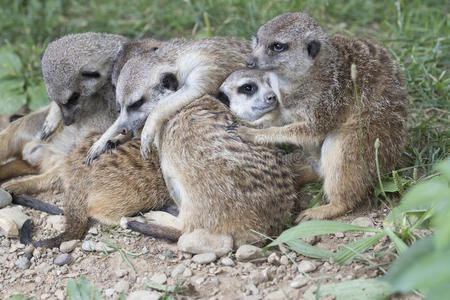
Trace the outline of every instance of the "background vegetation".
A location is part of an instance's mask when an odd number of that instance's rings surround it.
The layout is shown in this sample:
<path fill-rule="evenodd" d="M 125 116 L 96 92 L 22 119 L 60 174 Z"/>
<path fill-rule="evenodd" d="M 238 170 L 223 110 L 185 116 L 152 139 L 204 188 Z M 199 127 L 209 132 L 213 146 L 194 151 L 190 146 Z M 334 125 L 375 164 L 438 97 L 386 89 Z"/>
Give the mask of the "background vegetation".
<path fill-rule="evenodd" d="M 72 1 L 56 0 L 1 0 L 0 29 L 0 114 L 10 114 L 23 105 L 36 109 L 48 102 L 40 71 L 40 56 L 49 42 L 68 33 L 92 31 L 121 34 L 131 38 L 152 37 L 162 39 L 181 36 L 195 38 L 216 35 L 250 38 L 260 25 L 276 15 L 289 11 L 305 11 L 319 20 L 328 33 L 364 36 L 387 47 L 393 56 L 402 66 L 408 86 L 410 99 L 408 140 L 406 150 L 399 167 L 395 172 L 381 175 L 380 182 L 374 186 L 372 206 L 383 205 L 393 211 L 382 231 L 376 231 L 376 237 L 388 235 L 398 253 L 409 251 L 408 246 L 421 236 L 415 233 L 415 229 L 432 226 L 438 234 L 416 246 L 417 250 L 401 261 L 387 278 L 394 283 L 390 290 L 405 291 L 418 288 L 425 295 L 430 289 L 430 284 L 414 284 L 414 280 L 424 283 L 420 277 L 401 279 L 400 274 L 409 274 L 407 268 L 411 261 L 417 261 L 417 253 L 441 253 L 429 259 L 448 257 L 441 265 L 450 269 L 448 258 L 450 232 L 449 216 L 448 161 L 437 167 L 438 162 L 448 157 L 449 135 L 449 111 L 450 21 L 449 14 L 450 2 L 438 0 L 380 0 L 376 1 L 340 0 L 335 1 L 315 0 L 194 0 L 190 1 L 142 0 L 115 1 L 105 0 L 76 0 Z M 335 260 L 344 263 L 369 247 L 377 240 L 373 238 L 350 246 L 351 251 L 344 252 Z M 338 230 L 354 230 L 323 222 L 316 225 L 323 230 L 310 231 L 310 235 L 321 234 Z M 320 202 L 321 188 L 318 184 L 306 187 L 304 192 L 316 195 L 310 205 Z M 295 243 L 301 237 L 297 234 L 293 236 L 290 245 L 286 239 L 281 241 L 301 252 L 306 250 Z M 430 297 L 437 295 L 442 286 L 436 280 L 434 292 Z M 402 203 L 398 208 L 398 200 L 404 196 Z M 449 278 L 444 276 L 444 282 L 449 282 Z M 409 189 L 418 184 L 417 188 Z"/>

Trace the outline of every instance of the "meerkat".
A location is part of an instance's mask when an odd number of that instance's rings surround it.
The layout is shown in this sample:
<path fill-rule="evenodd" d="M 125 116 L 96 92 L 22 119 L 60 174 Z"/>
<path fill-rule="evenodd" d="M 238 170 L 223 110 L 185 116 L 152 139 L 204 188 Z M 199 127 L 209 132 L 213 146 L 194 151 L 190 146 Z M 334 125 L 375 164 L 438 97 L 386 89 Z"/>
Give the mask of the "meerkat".
<path fill-rule="evenodd" d="M 341 215 L 355 207 L 369 191 L 372 182 L 376 176 L 375 152 L 374 143 L 378 138 L 381 144 L 378 153 L 381 173 L 391 169 L 402 153 L 406 131 L 407 101 L 407 94 L 399 66 L 391 59 L 387 50 L 364 39 L 351 38 L 339 35 L 328 36 L 314 19 L 303 13 L 287 13 L 274 18 L 259 29 L 254 44 L 253 52 L 247 61 L 247 67 L 276 72 L 282 79 L 288 81 L 290 87 L 280 100 L 280 120 L 284 125 L 260 129 L 247 127 L 238 128 L 238 132 L 245 140 L 264 145 L 286 143 L 305 146 L 317 149 L 320 155 L 315 169 L 323 180 L 325 193 L 330 204 L 305 210 L 299 219 L 322 219 L 331 218 Z M 351 65 L 355 65 L 358 74 L 351 76 Z M 358 98 L 356 98 L 352 77 L 356 82 Z"/>
<path fill-rule="evenodd" d="M 270 235 L 278 234 L 287 220 L 296 197 L 291 171 L 283 165 L 281 150 L 244 142 L 236 133 L 236 127 L 240 127 L 240 120 L 223 104 L 211 96 L 205 95 L 184 107 L 165 124 L 157 134 L 161 170 L 169 193 L 180 210 L 177 217 L 161 212 L 150 212 L 153 222 L 150 224 L 172 229 L 171 233 L 178 232 L 175 237 L 198 228 L 203 228 L 213 232 L 232 234 L 236 246 L 257 240 L 260 236 L 252 231 Z M 135 222 L 127 222 L 128 227 L 152 236 L 153 227 L 148 231 L 146 225 Z"/>
<path fill-rule="evenodd" d="M 121 132 L 125 133 L 144 126 L 141 137 L 142 153 L 144 157 L 153 141 L 154 129 L 160 126 L 164 120 L 188 103 L 205 94 L 214 94 L 224 79 L 232 72 L 245 67 L 245 58 L 250 52 L 250 45 L 245 41 L 228 38 L 215 37 L 189 41 L 182 39 L 174 39 L 164 43 L 160 48 L 143 60 L 138 58 L 132 59 L 124 65 L 117 84 L 117 99 L 121 108 L 120 116 L 116 121 L 93 146 L 88 153 L 86 161 L 88 164 L 105 150 L 109 139 Z M 130 83 L 134 88 L 129 88 Z"/>
<path fill-rule="evenodd" d="M 114 35 L 94 33 L 85 33 L 65 36 L 49 44 L 43 56 L 42 61 L 43 78 L 50 98 L 59 108 L 65 125 L 59 131 L 55 132 L 47 142 L 36 142 L 35 134 L 43 129 L 42 136 L 47 134 L 45 125 L 53 122 L 55 115 L 51 113 L 54 105 L 50 105 L 40 111 L 18 119 L 2 132 L 5 144 L 0 147 L 2 154 L 1 159 L 6 159 L 8 155 L 20 159 L 31 157 L 31 165 L 38 170 L 38 175 L 25 178 L 14 179 L 3 184 L 3 187 L 9 191 L 17 194 L 38 192 L 52 187 L 45 184 L 56 176 L 52 174 L 59 168 L 58 162 L 78 143 L 82 142 L 89 132 L 93 130 L 104 130 L 112 124 L 117 115 L 113 88 L 110 80 L 114 62 L 121 48 L 128 39 Z M 33 150 L 40 150 L 33 154 Z"/>
<path fill-rule="evenodd" d="M 216 96 L 219 100 L 227 106 L 242 119 L 242 124 L 246 126 L 261 128 L 268 123 L 272 126 L 282 125 L 280 120 L 281 114 L 279 104 L 282 95 L 282 91 L 288 88 L 287 83 L 282 81 L 275 73 L 261 70 L 255 70 L 248 69 L 244 70 L 239 70 L 231 74 L 227 78 L 222 84 Z M 306 149 L 302 148 L 294 148 L 290 153 L 283 155 L 284 164 L 290 168 L 291 172 L 295 178 L 295 187 L 298 189 L 307 183 L 320 181 L 320 179 L 313 167 L 315 155 Z M 246 123 L 243 121 L 250 121 Z"/>
<path fill-rule="evenodd" d="M 66 221 L 66 228 L 64 232 L 55 237 L 33 243 L 36 247 L 58 247 L 62 242 L 75 239 L 81 239 L 89 228 L 93 221 L 98 221 L 104 224 L 113 225 L 119 224 L 121 217 L 134 215 L 140 212 L 152 209 L 160 209 L 171 202 L 159 165 L 158 155 L 156 149 L 152 149 L 149 158 L 143 161 L 140 156 L 140 140 L 133 140 L 122 144 L 111 150 L 111 155 L 103 155 L 90 166 L 83 165 L 86 152 L 99 135 L 90 135 L 85 141 L 73 149 L 65 158 L 59 169 L 59 177 L 63 178 L 65 203 L 64 204 L 64 214 Z"/>

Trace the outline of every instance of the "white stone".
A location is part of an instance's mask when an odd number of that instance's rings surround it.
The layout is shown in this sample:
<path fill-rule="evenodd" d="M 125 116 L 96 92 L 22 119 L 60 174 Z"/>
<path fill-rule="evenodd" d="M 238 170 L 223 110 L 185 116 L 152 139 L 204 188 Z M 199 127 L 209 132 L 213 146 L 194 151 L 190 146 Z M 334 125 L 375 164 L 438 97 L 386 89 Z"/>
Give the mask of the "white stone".
<path fill-rule="evenodd" d="M 209 231 L 202 229 L 197 229 L 192 232 L 183 234 L 178 241 L 178 249 L 184 252 L 195 254 L 209 253 L 213 252 L 219 257 L 223 256 L 227 254 L 232 251 L 233 245 L 233 239 L 230 235 L 224 234 L 210 233 Z"/>
<path fill-rule="evenodd" d="M 19 236 L 19 232 L 16 223 L 12 220 L 8 218 L 1 218 L 0 216 L 0 235 L 4 236 L 8 238 L 14 238 Z"/>
<path fill-rule="evenodd" d="M 183 273 L 184 274 L 182 274 L 184 278 L 187 278 L 192 276 L 193 274 L 191 270 L 192 269 L 186 268 Z"/>
<path fill-rule="evenodd" d="M 69 241 L 68 241 L 61 243 L 60 247 L 60 251 L 64 253 L 69 253 L 73 251 L 76 247 L 79 242 L 79 240 L 71 240 Z"/>
<path fill-rule="evenodd" d="M 238 261 L 246 261 L 254 259 L 263 257 L 262 253 L 261 252 L 261 248 L 251 245 L 242 245 L 237 249 L 236 253 L 236 257 Z"/>
<path fill-rule="evenodd" d="M 233 266 L 235 265 L 234 261 L 230 258 L 229 257 L 225 257 L 221 259 L 220 262 L 222 265 L 227 266 Z"/>
<path fill-rule="evenodd" d="M 283 255 L 280 259 L 280 263 L 283 265 L 288 265 L 290 262 L 289 258 L 287 256 Z"/>
<path fill-rule="evenodd" d="M 343 232 L 337 232 L 336 234 L 335 232 L 335 237 L 338 238 L 344 238 L 345 236 Z"/>
<path fill-rule="evenodd" d="M 355 219 L 351 222 L 351 225 L 359 226 L 364 227 L 374 227 L 373 220 L 368 217 L 359 217 Z"/>
<path fill-rule="evenodd" d="M 303 287 L 307 285 L 308 281 L 308 279 L 306 277 L 302 276 L 298 276 L 290 283 L 290 287 L 296 289 L 302 288 Z"/>
<path fill-rule="evenodd" d="M 30 261 L 24 256 L 20 256 L 16 261 L 16 266 L 20 269 L 24 270 L 29 268 L 30 266 Z"/>
<path fill-rule="evenodd" d="M 7 207 L 0 209 L 0 219 L 5 219 L 12 220 L 15 224 L 16 222 L 17 228 L 20 230 L 22 228 L 23 224 L 26 220 L 30 219 L 30 217 L 23 213 L 22 208 L 18 206 L 15 206 L 11 207 Z"/>
<path fill-rule="evenodd" d="M 48 224 L 50 224 L 53 229 L 59 232 L 63 231 L 65 227 L 65 217 L 60 215 L 50 215 L 52 216 L 48 216 L 47 219 Z"/>
<path fill-rule="evenodd" d="M 268 257 L 267 259 L 268 263 L 275 265 L 279 265 L 280 264 L 280 260 L 279 256 L 275 253 L 271 253 Z"/>
<path fill-rule="evenodd" d="M 105 296 L 110 297 L 112 297 L 115 291 L 114 288 L 109 288 L 111 289 L 107 289 L 104 291 L 105 295 Z"/>
<path fill-rule="evenodd" d="M 310 272 L 314 271 L 316 269 L 316 265 L 312 262 L 307 260 L 302 260 L 298 265 L 300 271 L 307 273 Z"/>
<path fill-rule="evenodd" d="M 84 251 L 88 251 L 91 252 L 96 250 L 96 243 L 93 241 L 87 240 L 82 243 L 82 247 L 81 247 Z"/>
<path fill-rule="evenodd" d="M 95 251 L 100 252 L 105 252 L 103 251 L 109 252 L 113 252 L 114 250 L 113 248 L 109 247 L 106 243 L 102 242 L 98 242 L 95 247 Z"/>
<path fill-rule="evenodd" d="M 0 208 L 2 208 L 6 206 L 11 204 L 12 201 L 12 197 L 9 193 L 2 189 L 0 189 Z"/>
<path fill-rule="evenodd" d="M 163 273 L 157 273 L 153 275 L 150 280 L 159 284 L 163 284 L 166 283 L 167 279 L 167 276 Z"/>
<path fill-rule="evenodd" d="M 177 278 L 184 272 L 186 268 L 184 264 L 179 264 L 172 270 L 171 275 L 171 277 L 175 279 L 179 279 Z"/>
<path fill-rule="evenodd" d="M 216 260 L 217 258 L 216 254 L 214 253 L 204 253 L 195 255 L 192 257 L 192 261 L 193 261 L 199 264 L 207 264 Z"/>

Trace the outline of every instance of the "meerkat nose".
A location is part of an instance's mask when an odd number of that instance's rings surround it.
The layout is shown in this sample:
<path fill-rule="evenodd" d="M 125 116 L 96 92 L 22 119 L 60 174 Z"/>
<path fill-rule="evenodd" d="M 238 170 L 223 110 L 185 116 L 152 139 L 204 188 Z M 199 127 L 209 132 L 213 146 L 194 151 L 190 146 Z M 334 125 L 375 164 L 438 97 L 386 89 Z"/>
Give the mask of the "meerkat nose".
<path fill-rule="evenodd" d="M 246 63 L 247 68 L 254 69 L 252 68 L 256 68 L 256 59 L 257 61 L 256 57 L 250 57 L 246 62 Z"/>
<path fill-rule="evenodd" d="M 268 94 L 267 93 L 264 97 L 265 102 L 271 104 L 276 102 L 277 101 L 277 97 L 273 92 Z"/>

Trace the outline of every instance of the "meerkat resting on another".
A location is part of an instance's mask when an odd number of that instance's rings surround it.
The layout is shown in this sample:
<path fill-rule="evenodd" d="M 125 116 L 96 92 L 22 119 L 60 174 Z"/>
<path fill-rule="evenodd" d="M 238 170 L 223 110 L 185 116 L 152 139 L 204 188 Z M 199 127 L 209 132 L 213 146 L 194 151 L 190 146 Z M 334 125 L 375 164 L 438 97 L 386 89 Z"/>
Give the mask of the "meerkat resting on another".
<path fill-rule="evenodd" d="M 270 235 L 280 233 L 297 196 L 290 170 L 283 163 L 280 150 L 244 142 L 236 134 L 236 126 L 240 126 L 240 121 L 227 107 L 211 96 L 206 95 L 187 105 L 174 116 L 157 132 L 158 150 L 161 168 L 168 191 L 179 209 L 178 218 L 163 212 L 149 212 L 153 220 L 152 226 L 156 225 L 178 231 L 176 237 L 200 227 L 213 232 L 232 234 L 236 246 L 257 240 L 260 236 L 250 230 Z M 137 229 L 145 234 L 152 235 L 155 228 L 129 221 L 128 228 Z"/>
<path fill-rule="evenodd" d="M 247 67 L 273 71 L 289 84 L 279 102 L 280 118 L 274 124 L 278 127 L 259 128 L 240 127 L 237 132 L 245 140 L 264 145 L 286 143 L 319 149 L 320 157 L 315 163 L 318 174 L 323 179 L 325 194 L 329 200 L 329 204 L 304 211 L 299 218 L 314 219 L 323 219 L 339 216 L 351 209 L 368 193 L 371 183 L 376 178 L 375 152 L 374 143 L 378 138 L 381 144 L 378 151 L 381 173 L 390 170 L 402 153 L 406 131 L 407 101 L 407 94 L 399 67 L 390 57 L 387 50 L 366 40 L 350 38 L 338 35 L 328 37 L 315 20 L 302 13 L 289 13 L 274 18 L 259 29 L 254 44 L 253 52 L 247 62 Z M 355 77 L 359 103 L 356 98 L 351 75 L 352 63 L 356 66 L 358 73 Z M 270 122 L 263 127 L 271 126 Z"/>
<path fill-rule="evenodd" d="M 282 96 L 282 90 L 286 88 L 287 83 L 282 81 L 275 73 L 258 70 L 239 70 L 231 74 L 222 84 L 216 97 L 231 109 L 232 111 L 245 120 L 251 122 L 242 124 L 253 127 L 262 127 L 266 124 L 270 124 L 271 126 L 282 125 L 279 102 Z M 303 147 L 302 149 L 295 149 L 290 153 L 283 155 L 283 162 L 290 168 L 291 172 L 295 178 L 296 190 L 308 182 L 316 182 L 320 179 L 317 175 L 311 164 L 315 156 Z"/>
<path fill-rule="evenodd" d="M 3 185 L 8 191 L 18 194 L 39 192 L 60 185 L 60 178 L 58 171 L 59 165 L 65 155 L 77 144 L 83 141 L 89 132 L 106 130 L 113 122 L 117 116 L 114 89 L 111 83 L 111 78 L 115 61 L 123 65 L 123 61 L 117 61 L 119 52 L 125 44 L 126 39 L 122 37 L 108 34 L 86 33 L 66 36 L 50 44 L 43 57 L 43 74 L 49 95 L 61 107 L 62 116 L 66 125 L 47 142 L 32 141 L 23 150 L 22 157 L 38 167 L 41 174 L 26 178 L 9 181 Z M 133 42 L 134 46 L 126 49 L 138 48 L 151 51 L 155 47 L 159 46 L 160 42 L 155 40 L 145 40 L 141 43 Z M 129 58 L 125 55 L 122 60 Z"/>
<path fill-rule="evenodd" d="M 120 104 L 121 112 L 117 120 L 93 146 L 89 152 L 85 162 L 89 163 L 105 151 L 108 140 L 119 133 L 126 133 L 144 127 L 141 138 L 145 144 L 141 144 L 143 156 L 147 153 L 153 139 L 152 134 L 148 135 L 148 127 L 155 128 L 154 124 L 160 126 L 163 120 L 181 108 L 186 104 L 203 95 L 215 93 L 222 82 L 230 73 L 245 66 L 245 58 L 250 52 L 250 47 L 247 42 L 234 39 L 217 37 L 190 41 L 182 39 L 174 39 L 164 43 L 155 53 L 150 54 L 143 60 L 136 58 L 130 60 L 124 67 L 119 77 L 126 77 L 121 86 L 119 81 L 116 89 L 122 89 L 117 100 Z M 177 91 L 166 97 L 166 92 Z M 155 109 L 157 113 L 149 115 Z M 132 88 L 128 87 L 126 83 L 131 84 Z M 146 80 L 149 76 L 152 80 Z"/>
<path fill-rule="evenodd" d="M 65 199 L 64 212 L 66 222 L 65 231 L 53 238 L 32 243 L 37 247 L 58 247 L 62 242 L 75 239 L 81 239 L 85 234 L 94 220 L 105 224 L 118 225 L 121 217 L 134 215 L 140 212 L 152 209 L 160 209 L 165 205 L 171 203 L 159 165 L 157 150 L 153 148 L 148 159 L 143 160 L 140 155 L 140 140 L 129 141 L 111 150 L 111 155 L 104 155 L 90 166 L 83 165 L 86 152 L 99 135 L 92 135 L 68 154 L 60 166 L 59 171 L 60 177 L 64 178 L 63 182 Z"/>

